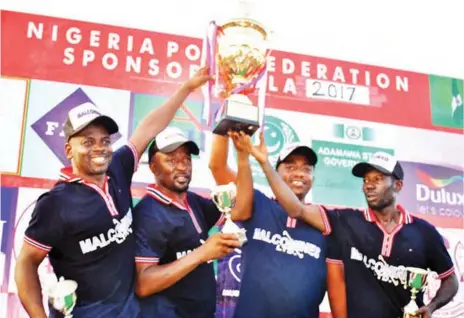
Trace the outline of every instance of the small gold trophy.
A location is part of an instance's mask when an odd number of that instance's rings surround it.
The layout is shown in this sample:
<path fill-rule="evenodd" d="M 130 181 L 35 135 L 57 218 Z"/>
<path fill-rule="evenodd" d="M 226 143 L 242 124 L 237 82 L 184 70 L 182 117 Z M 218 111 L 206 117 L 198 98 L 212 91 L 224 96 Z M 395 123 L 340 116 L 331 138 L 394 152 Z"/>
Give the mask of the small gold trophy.
<path fill-rule="evenodd" d="M 215 83 L 207 85 L 207 93 L 205 93 L 205 113 L 208 124 L 211 116 L 217 121 L 212 133 L 226 136 L 229 130 L 242 131 L 252 136 L 259 127 L 264 114 L 264 110 L 267 80 L 267 58 L 270 52 L 268 48 L 268 39 L 269 33 L 263 25 L 257 21 L 248 17 L 249 13 L 247 7 L 251 3 L 247 0 L 235 0 L 240 9 L 237 16 L 218 25 L 214 20 L 210 22 L 208 33 L 203 44 L 203 64 L 209 65 L 211 74 L 215 76 Z M 221 100 L 222 106 L 216 115 L 211 115 L 211 102 L 212 96 Z M 257 105 L 250 97 L 258 92 L 258 100 Z"/>
<path fill-rule="evenodd" d="M 236 186 L 234 183 L 230 183 L 226 185 L 221 185 L 214 188 L 211 194 L 212 200 L 220 211 L 225 214 L 226 220 L 221 232 L 224 233 L 236 234 L 242 246 L 247 242 L 246 234 L 246 230 L 240 227 L 231 220 L 231 211 L 235 204 L 236 192 Z"/>
<path fill-rule="evenodd" d="M 421 317 L 414 314 L 420 309 L 415 301 L 417 295 L 420 291 L 425 289 L 427 283 L 428 271 L 420 268 L 411 267 L 407 267 L 407 286 L 411 291 L 411 299 L 409 303 L 405 306 L 403 318 L 416 318 Z"/>
<path fill-rule="evenodd" d="M 77 282 L 70 280 L 65 280 L 62 276 L 60 278 L 52 288 L 51 287 L 50 293 L 49 300 L 52 305 L 55 309 L 63 314 L 65 318 L 72 318 L 72 312 L 76 304 L 77 298 L 76 294 L 77 286 Z"/>

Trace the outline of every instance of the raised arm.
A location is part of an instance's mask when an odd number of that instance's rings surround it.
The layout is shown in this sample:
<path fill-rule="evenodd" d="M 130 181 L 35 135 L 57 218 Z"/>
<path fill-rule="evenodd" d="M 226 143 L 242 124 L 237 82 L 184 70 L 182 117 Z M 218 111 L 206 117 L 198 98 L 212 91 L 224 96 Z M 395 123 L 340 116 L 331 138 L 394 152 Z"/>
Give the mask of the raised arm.
<path fill-rule="evenodd" d="M 325 226 L 321 213 L 321 207 L 314 205 L 307 205 L 303 204 L 285 183 L 274 168 L 271 165 L 268 160 L 268 156 L 266 146 L 265 147 L 263 132 L 260 135 L 260 144 L 257 146 L 253 146 L 250 141 L 249 146 L 250 152 L 260 164 L 271 188 L 276 198 L 290 217 L 298 218 L 309 224 L 324 233 L 328 227 Z"/>
<path fill-rule="evenodd" d="M 200 87 L 208 81 L 212 79 L 212 77 L 208 75 L 208 68 L 205 67 L 200 69 L 193 77 L 183 84 L 180 87 L 171 97 L 169 100 L 160 107 L 150 112 L 141 122 L 137 127 L 129 140 L 131 144 L 135 147 L 138 154 L 138 158 L 140 158 L 150 142 L 155 138 L 157 134 L 166 128 L 174 117 L 176 112 L 191 92 Z"/>
<path fill-rule="evenodd" d="M 39 266 L 46 256 L 48 252 L 32 246 L 28 244 L 24 244 L 22 247 L 17 260 L 15 270 L 15 279 L 18 291 L 19 298 L 24 308 L 30 317 L 45 318 L 47 317 L 43 305 L 43 301 L 40 282 L 38 274 L 38 268 Z"/>
<path fill-rule="evenodd" d="M 232 139 L 238 155 L 238 171 L 236 180 L 237 194 L 235 206 L 231 213 L 231 217 L 233 221 L 244 221 L 248 219 L 252 216 L 253 198 L 253 183 L 250 165 L 249 162 L 249 154 L 247 144 L 249 136 L 242 132 L 238 133 L 234 132 L 229 134 Z"/>
<path fill-rule="evenodd" d="M 227 164 L 229 145 L 229 137 L 225 136 L 217 135 L 213 135 L 213 141 L 209 163 L 209 167 L 216 182 L 216 184 L 221 185 L 227 184 L 231 182 L 235 182 L 237 177 L 237 173 L 230 168 Z"/>

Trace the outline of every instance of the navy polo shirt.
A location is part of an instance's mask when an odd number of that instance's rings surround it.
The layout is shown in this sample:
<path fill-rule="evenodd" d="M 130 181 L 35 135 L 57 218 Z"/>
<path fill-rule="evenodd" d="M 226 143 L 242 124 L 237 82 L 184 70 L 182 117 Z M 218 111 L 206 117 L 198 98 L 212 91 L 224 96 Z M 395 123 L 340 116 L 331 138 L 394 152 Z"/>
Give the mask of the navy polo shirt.
<path fill-rule="evenodd" d="M 107 173 L 105 185 L 101 188 L 94 184 L 86 182 L 72 173 L 70 167 L 62 169 L 60 180 L 50 191 L 40 196 L 35 207 L 28 227 L 25 233 L 25 242 L 48 253 L 49 260 L 58 278 L 62 276 L 66 279 L 74 280 L 78 283 L 77 296 L 77 304 L 72 313 L 74 318 L 85 317 L 139 317 L 139 305 L 134 293 L 135 266 L 133 262 L 135 244 L 132 229 L 132 200 L 130 190 L 131 180 L 138 163 L 137 153 L 134 147 L 128 144 L 115 151 Z M 50 306 L 50 317 L 61 317 L 63 316 Z"/>
<path fill-rule="evenodd" d="M 187 193 L 185 202 L 178 202 L 168 197 L 153 185 L 148 185 L 146 194 L 134 209 L 134 231 L 136 238 L 136 255 L 135 259 L 136 263 L 168 264 L 177 260 L 200 246 L 202 240 L 206 241 L 208 237 L 208 231 L 214 226 L 222 222 L 224 216 L 216 207 L 212 201 L 189 191 Z M 216 283 L 214 273 L 213 262 L 200 265 L 175 284 L 160 292 L 142 299 L 141 304 L 144 317 L 170 317 L 203 318 L 214 317 L 216 300 Z"/>
<path fill-rule="evenodd" d="M 387 318 L 403 317 L 402 309 L 410 302 L 410 291 L 405 287 L 407 283 L 407 276 L 406 267 L 416 267 L 435 271 L 442 280 L 454 272 L 453 264 L 444 244 L 442 237 L 433 226 L 424 220 L 414 217 L 400 206 L 396 207 L 401 212 L 400 223 L 389 233 L 378 223 L 374 212 L 369 209 L 363 211 L 348 209 L 323 210 L 322 216 L 326 227 L 326 232 L 331 233 L 338 243 L 346 277 L 347 306 L 349 317 L 383 317 Z M 419 307 L 423 305 L 423 292 L 417 295 L 416 301 Z"/>
<path fill-rule="evenodd" d="M 242 247 L 242 256 L 241 271 L 242 275 L 240 293 L 235 312 L 235 318 L 265 318 L 300 317 L 317 318 L 319 314 L 319 306 L 323 299 L 326 289 L 326 278 L 327 272 L 325 260 L 325 238 L 319 231 L 303 222 L 290 218 L 278 202 L 267 197 L 259 191 L 254 190 L 253 216 L 243 223 L 248 239 L 248 243 Z"/>

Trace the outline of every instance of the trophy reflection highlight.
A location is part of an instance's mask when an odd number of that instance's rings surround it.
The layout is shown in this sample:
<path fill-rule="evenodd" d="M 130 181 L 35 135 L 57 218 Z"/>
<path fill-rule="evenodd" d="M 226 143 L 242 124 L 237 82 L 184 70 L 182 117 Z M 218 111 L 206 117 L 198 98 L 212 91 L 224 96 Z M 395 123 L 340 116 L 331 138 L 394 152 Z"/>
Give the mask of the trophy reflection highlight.
<path fill-rule="evenodd" d="M 226 185 L 222 185 L 218 186 L 213 189 L 211 194 L 212 200 L 220 211 L 225 215 L 226 220 L 223 227 L 221 231 L 222 233 L 226 233 L 235 234 L 239 240 L 242 247 L 247 241 L 246 234 L 246 230 L 240 227 L 231 220 L 231 211 L 235 204 L 236 192 L 236 186 L 233 182 Z"/>
<path fill-rule="evenodd" d="M 55 277 L 55 283 L 49 285 L 49 301 L 53 307 L 55 309 L 63 314 L 65 318 L 73 318 L 72 312 L 76 304 L 77 298 L 76 292 L 78 285 L 76 281 L 70 280 L 65 280 L 62 276 L 57 282 Z"/>
<path fill-rule="evenodd" d="M 419 292 L 424 290 L 427 284 L 428 271 L 420 268 L 411 267 L 407 267 L 407 286 L 411 292 L 411 299 L 409 303 L 405 306 L 403 318 L 415 318 L 421 317 L 414 314 L 419 308 L 415 301 L 416 297 Z"/>
<path fill-rule="evenodd" d="M 214 92 L 215 97 L 221 99 L 222 105 L 215 118 L 217 122 L 213 130 L 214 134 L 226 135 L 229 130 L 242 131 L 252 136 L 260 126 L 261 119 L 264 115 L 264 109 L 267 73 L 266 69 L 269 52 L 267 47 L 268 33 L 263 25 L 256 21 L 245 17 L 239 17 L 229 20 L 218 26 L 215 21 L 210 22 L 210 27 L 203 46 L 204 52 L 204 64 L 210 65 L 211 74 L 215 76 Z M 210 110 L 213 86 L 207 86 L 208 93 L 205 97 L 205 108 Z M 258 91 L 258 106 L 254 105 L 250 97 Z M 248 1 L 239 1 L 244 16 L 246 16 L 244 8 Z M 211 114 L 207 114 L 209 122 Z"/>

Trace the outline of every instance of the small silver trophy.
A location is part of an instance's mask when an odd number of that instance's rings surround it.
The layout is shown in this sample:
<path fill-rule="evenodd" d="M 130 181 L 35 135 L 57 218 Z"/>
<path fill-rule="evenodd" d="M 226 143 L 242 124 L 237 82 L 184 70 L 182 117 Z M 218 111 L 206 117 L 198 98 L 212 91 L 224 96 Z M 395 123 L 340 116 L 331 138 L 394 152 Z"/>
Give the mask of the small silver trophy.
<path fill-rule="evenodd" d="M 234 183 L 230 183 L 226 185 L 220 185 L 214 188 L 211 194 L 212 200 L 220 211 L 225 215 L 226 220 L 221 232 L 226 233 L 235 234 L 238 238 L 242 247 L 247 241 L 246 234 L 246 230 L 240 227 L 231 220 L 231 211 L 235 204 L 236 194 L 236 186 Z"/>
<path fill-rule="evenodd" d="M 411 291 L 411 299 L 409 303 L 404 307 L 404 313 L 403 318 L 421 317 L 414 314 L 420 309 L 415 301 L 416 296 L 419 292 L 424 290 L 427 284 L 427 279 L 429 272 L 426 270 L 419 268 L 411 267 L 407 267 L 407 286 Z"/>
<path fill-rule="evenodd" d="M 76 292 L 78 284 L 72 280 L 66 280 L 62 277 L 50 288 L 49 296 L 49 300 L 53 307 L 59 312 L 63 313 L 65 318 L 72 318 L 72 312 L 76 304 L 77 298 Z"/>

